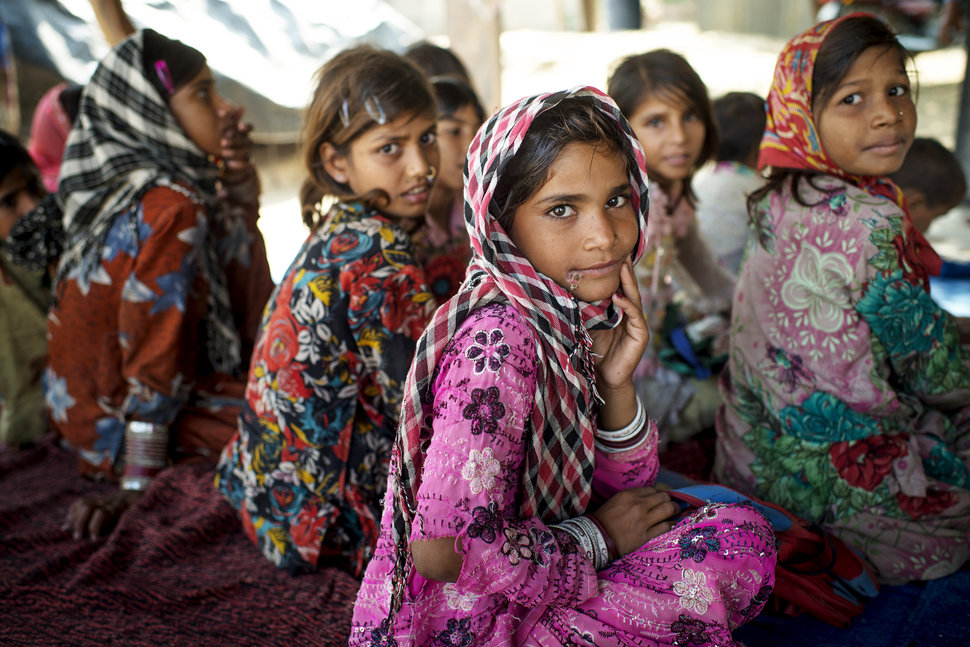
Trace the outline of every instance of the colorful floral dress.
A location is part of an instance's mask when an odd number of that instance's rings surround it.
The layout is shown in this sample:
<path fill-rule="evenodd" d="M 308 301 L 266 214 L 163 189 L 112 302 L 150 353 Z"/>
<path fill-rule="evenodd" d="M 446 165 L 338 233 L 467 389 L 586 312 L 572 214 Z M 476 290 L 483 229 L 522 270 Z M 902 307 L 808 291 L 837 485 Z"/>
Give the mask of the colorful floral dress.
<path fill-rule="evenodd" d="M 532 330 L 511 305 L 495 304 L 476 309 L 456 331 L 433 376 L 434 433 L 426 451 L 411 540 L 458 536 L 464 557 L 461 574 L 455 584 L 432 581 L 411 570 L 403 604 L 391 625 L 387 621 L 394 564 L 391 491 L 387 495 L 376 554 L 367 569 L 355 606 L 351 645 L 604 645 L 734 645 L 730 631 L 759 612 L 774 583 L 774 535 L 758 512 L 743 506 L 710 505 L 680 521 L 674 529 L 598 572 L 568 534 L 535 518 L 521 518 L 519 511 L 520 483 L 527 447 L 524 434 L 533 408 L 539 362 Z M 658 469 L 656 428 L 651 423 L 645 443 L 620 455 L 596 454 L 593 488 L 603 499 L 620 490 L 654 483 Z"/>
<path fill-rule="evenodd" d="M 360 574 L 375 544 L 390 449 L 397 423 L 403 384 L 417 341 L 435 306 L 406 234 L 381 215 L 353 203 L 335 206 L 321 226 L 307 239 L 267 305 L 250 368 L 246 398 L 237 433 L 222 454 L 215 485 L 238 510 L 246 533 L 273 564 L 294 572 L 315 569 L 322 558 L 339 557 L 341 564 Z"/>
<path fill-rule="evenodd" d="M 272 288 L 263 240 L 257 228 L 258 204 L 235 205 L 210 219 L 192 191 L 179 185 L 155 187 L 113 220 L 103 244 L 92 248 L 70 274 L 59 282 L 48 320 L 50 363 L 45 376 L 46 398 L 53 426 L 79 453 L 83 472 L 117 473 L 123 456 L 125 422 L 132 419 L 171 426 L 170 437 L 178 455 L 202 455 L 213 461 L 231 435 L 243 391 L 241 380 L 215 372 L 208 359 L 205 314 L 210 282 L 201 260 L 206 245 L 214 245 L 223 268 L 234 320 L 227 323 L 239 332 L 246 353 L 255 334 L 255 320 Z"/>
<path fill-rule="evenodd" d="M 720 481 L 774 502 L 807 519 L 819 523 L 865 553 L 881 579 L 890 582 L 941 577 L 959 569 L 970 556 L 970 370 L 967 351 L 958 344 L 955 322 L 930 299 L 927 280 L 899 207 L 890 199 L 874 196 L 848 182 L 829 176 L 816 176 L 817 191 L 800 183 L 806 208 L 795 201 L 789 189 L 769 195 L 760 205 L 758 225 L 740 275 L 733 308 L 731 359 L 720 386 L 726 403 L 719 416 L 716 472 Z"/>
<path fill-rule="evenodd" d="M 424 231 L 420 241 L 415 244 L 415 256 L 424 269 L 430 291 L 438 304 L 442 304 L 455 294 L 464 280 L 466 271 L 472 252 L 462 215 L 463 202 L 459 194 L 453 204 L 447 229 L 439 224 L 428 214 L 426 218 Z"/>

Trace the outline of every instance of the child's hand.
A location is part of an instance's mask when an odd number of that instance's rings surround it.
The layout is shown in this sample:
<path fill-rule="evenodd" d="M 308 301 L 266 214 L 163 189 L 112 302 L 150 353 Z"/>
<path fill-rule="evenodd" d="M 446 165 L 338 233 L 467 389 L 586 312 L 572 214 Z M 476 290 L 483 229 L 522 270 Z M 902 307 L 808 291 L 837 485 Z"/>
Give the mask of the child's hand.
<path fill-rule="evenodd" d="M 86 497 L 76 500 L 70 507 L 62 529 L 70 532 L 75 540 L 87 539 L 96 539 L 108 533 L 114 527 L 122 513 L 141 498 L 144 492 L 140 491 L 119 489 L 107 495 L 100 497 Z"/>
<path fill-rule="evenodd" d="M 622 310 L 623 316 L 619 325 L 612 329 L 589 332 L 593 341 L 592 352 L 600 358 L 596 362 L 598 382 L 606 389 L 617 389 L 631 383 L 633 373 L 641 359 L 649 341 L 650 335 L 643 314 L 639 291 L 632 267 L 628 261 L 621 268 L 620 275 L 622 296 L 618 294 L 613 296 L 613 302 Z"/>
<path fill-rule="evenodd" d="M 593 515 L 610 535 L 620 557 L 632 552 L 650 540 L 670 530 L 674 523 L 670 519 L 682 510 L 677 503 L 672 501 L 668 494 L 651 487 L 638 487 L 619 492 L 604 503 Z"/>

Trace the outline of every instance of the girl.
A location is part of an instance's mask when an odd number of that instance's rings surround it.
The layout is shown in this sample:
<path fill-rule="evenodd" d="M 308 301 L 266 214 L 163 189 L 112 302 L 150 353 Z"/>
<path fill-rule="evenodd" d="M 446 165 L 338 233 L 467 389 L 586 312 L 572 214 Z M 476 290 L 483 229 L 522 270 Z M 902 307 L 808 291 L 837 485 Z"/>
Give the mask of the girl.
<path fill-rule="evenodd" d="M 446 77 L 433 77 L 431 80 L 437 102 L 437 139 L 440 158 L 440 169 L 433 188 L 427 217 L 427 230 L 416 250 L 418 258 L 425 270 L 429 286 L 438 303 L 443 303 L 456 293 L 462 281 L 471 251 L 464 225 L 462 192 L 463 184 L 462 172 L 469 145 L 484 119 L 484 112 L 473 89 L 463 81 Z"/>
<path fill-rule="evenodd" d="M 435 104 L 429 85 L 420 72 L 395 53 L 362 47 L 341 52 L 322 67 L 304 123 L 306 178 L 301 193 L 305 221 L 312 231 L 267 306 L 251 364 L 244 406 L 236 434 L 222 454 L 216 479 L 217 488 L 238 509 L 245 531 L 272 563 L 291 572 L 310 571 L 333 559 L 359 576 L 374 546 L 392 439 L 398 416 L 403 383 L 418 338 L 434 306 L 408 236 L 423 224 L 438 160 L 435 136 Z"/>
<path fill-rule="evenodd" d="M 730 630 L 757 613 L 771 590 L 775 557 L 772 531 L 761 515 L 746 507 L 713 505 L 675 524 L 668 520 L 679 508 L 652 486 L 657 473 L 657 432 L 634 394 L 632 374 L 648 339 L 631 264 L 644 248 L 647 189 L 641 150 L 615 104 L 599 90 L 584 88 L 523 99 L 492 116 L 473 141 L 466 167 L 466 221 L 475 254 L 462 290 L 439 310 L 420 341 L 408 380 L 376 556 L 367 569 L 356 603 L 350 644 L 444 645 L 499 644 L 644 644 L 656 640 L 731 643 Z"/>
<path fill-rule="evenodd" d="M 958 346 L 955 322 L 930 299 L 927 269 L 918 256 L 922 238 L 912 226 L 901 192 L 884 177 L 899 168 L 913 139 L 917 119 L 906 69 L 907 55 L 888 27 L 869 15 L 855 14 L 816 26 L 790 41 L 779 57 L 768 99 L 767 131 L 761 145 L 759 168 L 771 168 L 769 183 L 748 201 L 755 232 L 746 252 L 733 309 L 731 358 L 720 384 L 725 401 L 718 418 L 716 472 L 721 481 L 770 500 L 840 536 L 866 554 L 878 577 L 888 583 L 937 578 L 960 569 L 970 554 L 970 370 L 967 350 Z"/>
<path fill-rule="evenodd" d="M 215 92 L 213 77 L 201 52 L 146 29 L 121 43 L 104 58 L 83 93 L 77 122 L 68 139 L 55 202 L 42 203 L 63 212 L 64 244 L 55 278 L 54 303 L 48 318 L 50 364 L 46 377 L 47 402 L 54 428 L 79 451 L 82 471 L 121 481 L 121 490 L 104 498 L 77 501 L 68 512 L 67 526 L 77 538 L 99 535 L 118 514 L 137 499 L 168 461 L 190 458 L 212 460 L 230 438 L 243 389 L 240 377 L 262 307 L 272 287 L 262 239 L 257 227 L 259 182 L 249 156 L 248 126 L 240 124 L 241 112 Z"/>
<path fill-rule="evenodd" d="M 608 91 L 631 124 L 643 148 L 646 168 L 651 180 L 650 218 L 647 233 L 647 252 L 635 271 L 647 304 L 646 313 L 651 329 L 659 332 L 638 374 L 638 389 L 653 414 L 662 421 L 662 433 L 679 440 L 713 425 L 718 400 L 716 383 L 709 378 L 711 361 L 702 363 L 693 356 L 689 341 L 679 354 L 671 349 L 670 331 L 680 325 L 681 315 L 673 310 L 675 287 L 682 291 L 677 303 L 691 321 L 724 312 L 729 307 L 734 285 L 733 278 L 720 265 L 702 237 L 695 218 L 696 199 L 690 184 L 695 171 L 713 155 L 718 140 L 706 87 L 686 59 L 670 50 L 656 50 L 623 59 L 608 81 Z M 717 316 L 706 320 L 708 341 L 717 331 Z M 667 366 L 660 363 L 658 355 L 678 361 Z"/>

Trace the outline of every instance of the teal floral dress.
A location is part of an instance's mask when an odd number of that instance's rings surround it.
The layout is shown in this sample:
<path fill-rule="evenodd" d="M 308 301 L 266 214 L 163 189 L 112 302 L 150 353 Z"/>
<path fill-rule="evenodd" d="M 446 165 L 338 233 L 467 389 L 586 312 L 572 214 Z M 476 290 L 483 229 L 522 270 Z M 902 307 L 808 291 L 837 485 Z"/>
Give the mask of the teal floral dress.
<path fill-rule="evenodd" d="M 767 196 L 761 204 L 739 277 L 732 312 L 732 353 L 720 387 L 726 403 L 719 414 L 716 475 L 723 482 L 776 503 L 809 520 L 820 523 L 865 553 L 883 582 L 938 578 L 960 569 L 970 556 L 970 368 L 967 349 L 960 346 L 954 321 L 930 299 L 928 279 L 917 259 L 917 249 L 896 203 L 830 176 L 817 176 L 818 191 L 799 185 L 806 207 L 795 201 L 789 189 Z"/>
<path fill-rule="evenodd" d="M 406 234 L 377 212 L 368 211 L 357 204 L 337 204 L 317 230 L 309 236 L 268 303 L 251 362 L 246 397 L 237 432 L 221 455 L 215 486 L 238 509 L 245 531 L 272 563 L 291 572 L 312 570 L 327 559 L 359 574 L 369 558 L 378 533 L 389 455 L 397 424 L 402 388 L 417 342 L 435 306 Z"/>

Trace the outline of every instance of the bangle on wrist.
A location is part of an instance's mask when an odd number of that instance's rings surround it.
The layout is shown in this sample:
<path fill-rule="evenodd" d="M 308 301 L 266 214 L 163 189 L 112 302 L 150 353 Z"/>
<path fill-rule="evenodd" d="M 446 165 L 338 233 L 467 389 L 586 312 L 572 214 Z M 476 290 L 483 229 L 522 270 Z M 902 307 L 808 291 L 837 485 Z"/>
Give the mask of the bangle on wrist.
<path fill-rule="evenodd" d="M 633 420 L 626 426 L 617 430 L 607 430 L 597 429 L 595 436 L 595 445 L 599 450 L 609 453 L 619 453 L 639 446 L 646 437 L 644 430 L 649 427 L 646 413 L 639 396 L 636 396 L 637 410 Z"/>
<path fill-rule="evenodd" d="M 607 548 L 608 558 L 607 563 L 611 563 L 619 557 L 619 554 L 614 541 L 600 521 L 592 514 L 585 516 L 594 524 L 599 532 Z"/>
<path fill-rule="evenodd" d="M 125 490 L 146 490 L 154 477 L 167 465 L 168 449 L 168 427 L 161 425 L 139 421 L 128 421 L 125 430 L 125 465 L 120 487 Z"/>
<path fill-rule="evenodd" d="M 595 523 L 590 517 L 582 516 L 565 520 L 553 526 L 564 531 L 575 539 L 579 547 L 591 562 L 595 570 L 600 570 L 610 563 L 608 544 Z"/>

